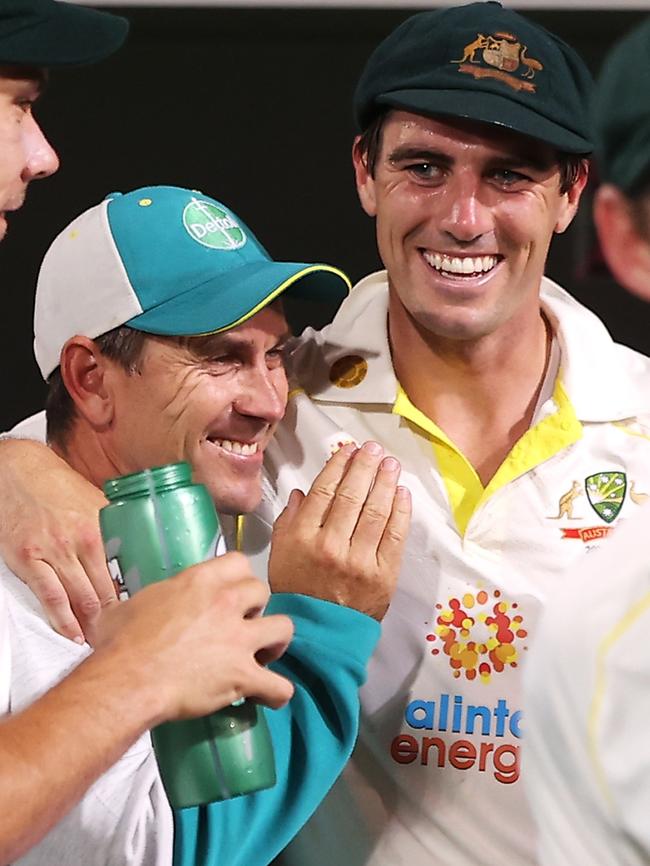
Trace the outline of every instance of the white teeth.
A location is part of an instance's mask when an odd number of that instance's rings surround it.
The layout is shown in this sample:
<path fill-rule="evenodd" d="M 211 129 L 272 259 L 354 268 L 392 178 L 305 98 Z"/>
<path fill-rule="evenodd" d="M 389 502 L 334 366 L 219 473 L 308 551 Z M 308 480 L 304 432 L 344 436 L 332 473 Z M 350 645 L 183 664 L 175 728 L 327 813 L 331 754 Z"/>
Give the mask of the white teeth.
<path fill-rule="evenodd" d="M 497 260 L 496 256 L 471 257 L 451 257 L 437 253 L 432 253 L 428 251 L 423 251 L 423 256 L 429 265 L 435 269 L 442 272 L 457 274 L 474 274 L 483 273 L 489 271 L 496 266 Z"/>
<path fill-rule="evenodd" d="M 236 441 L 215 439 L 214 442 L 225 450 L 236 454 L 247 455 L 251 455 L 257 453 L 259 447 L 258 443 L 244 443 Z"/>

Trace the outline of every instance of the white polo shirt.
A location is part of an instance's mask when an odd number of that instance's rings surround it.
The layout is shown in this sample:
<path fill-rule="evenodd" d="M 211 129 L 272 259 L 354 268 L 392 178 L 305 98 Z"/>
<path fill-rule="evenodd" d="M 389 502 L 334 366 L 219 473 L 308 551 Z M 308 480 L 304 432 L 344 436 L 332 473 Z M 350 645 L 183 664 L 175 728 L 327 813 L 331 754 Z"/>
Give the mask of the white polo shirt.
<path fill-rule="evenodd" d="M 294 356 L 301 387 L 292 393 L 288 413 L 267 453 L 265 499 L 257 519 L 247 519 L 243 550 L 257 558 L 260 574 L 265 574 L 264 545 L 269 529 L 294 486 L 306 490 L 328 456 L 344 441 L 376 439 L 402 462 L 402 482 L 411 489 L 414 507 L 413 523 L 398 586 L 362 694 L 363 708 L 360 741 L 349 767 L 312 820 L 285 853 L 283 862 L 295 866 L 497 866 L 529 866 L 534 862 L 535 834 L 521 779 L 522 695 L 521 674 L 543 605 L 564 585 L 566 566 L 582 564 L 613 528 L 632 517 L 650 490 L 650 360 L 613 342 L 598 319 L 548 279 L 543 281 L 542 302 L 559 350 L 559 373 L 538 407 L 531 429 L 518 442 L 485 490 L 473 468 L 442 431 L 412 405 L 394 376 L 387 339 L 387 284 L 383 272 L 364 279 L 344 302 L 334 322 L 320 333 L 306 331 Z"/>
<path fill-rule="evenodd" d="M 650 563 L 648 537 L 650 530 L 650 506 L 623 525 L 602 551 L 586 560 L 547 607 L 525 675 L 527 718 L 525 756 L 527 784 L 531 806 L 538 824 L 540 865 L 545 866 L 646 866 L 650 861 L 650 640 Z"/>
<path fill-rule="evenodd" d="M 85 795 L 41 841 L 15 862 L 15 866 L 135 866 L 171 866 L 173 855 L 173 817 L 159 775 L 148 731 L 135 742 L 123 756 L 90 787 Z M 18 712 L 36 700 L 75 668 L 91 651 L 88 645 L 81 646 L 55 633 L 47 621 L 35 596 L 0 560 L 0 607 L 0 626 L 12 652 L 0 659 L 4 672 L 0 685 L 9 701 L 11 712 Z M 94 706 L 87 706 L 88 717 L 92 717 Z M 115 725 L 121 725 L 121 719 L 115 718 Z M 6 701 L 4 711 L 10 709 Z"/>

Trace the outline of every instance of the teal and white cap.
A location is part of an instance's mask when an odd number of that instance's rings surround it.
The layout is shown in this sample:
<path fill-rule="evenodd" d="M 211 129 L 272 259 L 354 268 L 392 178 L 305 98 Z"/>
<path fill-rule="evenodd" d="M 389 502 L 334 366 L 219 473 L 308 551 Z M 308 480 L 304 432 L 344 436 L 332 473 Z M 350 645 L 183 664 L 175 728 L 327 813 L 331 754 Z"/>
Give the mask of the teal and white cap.
<path fill-rule="evenodd" d="M 199 192 L 175 187 L 158 186 L 141 188 L 125 194 L 111 193 L 104 201 L 81 214 L 58 235 L 44 257 L 37 283 L 34 322 L 34 354 L 45 380 L 57 368 L 64 343 L 78 333 L 93 339 L 122 324 L 157 335 L 191 336 L 218 332 L 238 326 L 285 291 L 306 298 L 341 301 L 349 291 L 350 282 L 341 271 L 328 265 L 273 261 L 247 226 L 227 206 Z"/>

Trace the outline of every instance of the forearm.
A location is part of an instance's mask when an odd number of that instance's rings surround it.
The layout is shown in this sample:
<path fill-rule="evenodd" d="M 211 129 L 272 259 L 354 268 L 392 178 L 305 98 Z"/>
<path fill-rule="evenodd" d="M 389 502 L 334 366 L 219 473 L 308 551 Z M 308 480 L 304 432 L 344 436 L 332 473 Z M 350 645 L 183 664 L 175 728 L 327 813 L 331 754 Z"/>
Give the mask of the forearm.
<path fill-rule="evenodd" d="M 287 707 L 267 714 L 275 750 L 278 782 L 274 788 L 257 794 L 176 813 L 174 866 L 216 866 L 225 862 L 230 866 L 265 866 L 290 841 L 312 814 L 340 773 L 352 751 L 358 731 L 359 703 L 358 690 L 365 679 L 367 662 L 379 636 L 379 626 L 375 621 L 353 610 L 310 598 L 280 594 L 271 598 L 270 611 L 290 614 L 296 627 L 295 637 L 289 649 L 273 667 L 295 683 L 295 694 Z"/>
<path fill-rule="evenodd" d="M 154 676 L 145 677 L 129 666 L 127 652 L 98 651 L 85 661 L 62 682 L 25 710 L 0 722 L 0 796 L 0 864 L 9 863 L 39 841 L 56 822 L 60 820 L 83 795 L 96 778 L 113 765 L 136 739 L 160 718 L 161 703 Z"/>

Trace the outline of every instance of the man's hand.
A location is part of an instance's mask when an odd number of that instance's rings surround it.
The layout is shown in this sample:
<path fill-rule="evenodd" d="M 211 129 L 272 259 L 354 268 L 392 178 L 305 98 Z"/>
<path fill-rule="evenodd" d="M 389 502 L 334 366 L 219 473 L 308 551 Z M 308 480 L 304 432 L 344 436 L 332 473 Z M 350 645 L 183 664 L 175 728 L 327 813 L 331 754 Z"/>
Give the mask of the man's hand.
<path fill-rule="evenodd" d="M 49 448 L 39 443 L 26 440 L 3 440 L 0 444 L 2 459 L 2 497 L 0 505 L 0 552 L 9 567 L 26 583 L 39 599 L 53 627 L 64 636 L 82 641 L 85 635 L 90 641 L 101 609 L 117 602 L 114 586 L 107 569 L 98 520 L 98 510 L 107 503 L 101 491 L 73 470 Z"/>
<path fill-rule="evenodd" d="M 369 441 L 358 450 L 351 446 L 344 446 L 328 462 L 316 479 L 306 496 L 297 490 L 292 491 L 288 504 L 275 523 L 269 564 L 269 578 L 272 591 L 298 593 L 316 597 L 357 609 L 379 620 L 384 616 L 396 585 L 404 545 L 410 521 L 411 503 L 409 491 L 397 486 L 400 470 L 399 462 L 391 457 L 384 458 L 381 446 Z"/>
<path fill-rule="evenodd" d="M 264 665 L 283 654 L 290 642 L 294 626 L 287 616 L 259 616 L 269 597 L 269 589 L 252 574 L 247 559 L 240 553 L 230 553 L 193 567 L 170 579 L 144 588 L 132 598 L 102 613 L 98 624 L 95 658 L 102 656 L 114 666 L 119 658 L 124 660 L 124 673 L 133 689 L 133 700 L 143 694 L 156 705 L 159 716 L 154 723 L 164 720 L 200 716 L 226 706 L 243 697 L 249 697 L 274 708 L 282 707 L 293 695 L 293 686 L 285 678 L 266 669 Z"/>

